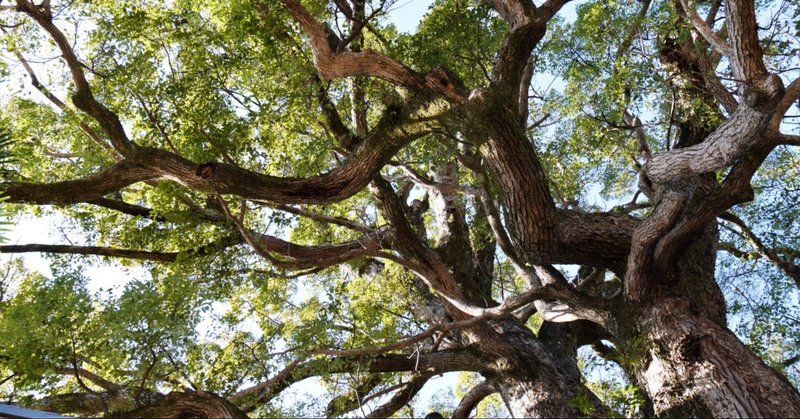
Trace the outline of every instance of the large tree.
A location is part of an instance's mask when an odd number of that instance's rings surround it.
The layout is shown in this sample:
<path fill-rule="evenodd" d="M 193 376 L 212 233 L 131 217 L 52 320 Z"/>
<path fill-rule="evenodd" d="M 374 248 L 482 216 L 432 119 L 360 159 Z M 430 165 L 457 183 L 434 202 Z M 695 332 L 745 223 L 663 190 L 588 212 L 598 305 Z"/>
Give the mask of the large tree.
<path fill-rule="evenodd" d="M 589 1 L 567 9 L 567 0 L 436 0 L 414 35 L 400 32 L 385 18 L 393 2 L 360 0 L 88 1 L 0 2 L 1 39 L 6 51 L 2 118 L 13 130 L 15 159 L 5 193 L 17 214 L 46 215 L 62 225 L 59 243 L 16 243 L 0 247 L 2 253 L 43 252 L 54 255 L 51 275 L 28 271 L 19 261 L 8 263 L 0 291 L 0 390 L 32 406 L 86 415 L 114 412 L 134 416 L 359 413 L 381 418 L 401 411 L 434 375 L 464 370 L 479 378 L 450 414 L 463 418 L 486 396 L 497 393 L 515 418 L 613 414 L 610 399 L 582 376 L 577 349 L 587 346 L 618 367 L 637 391 L 644 416 L 800 417 L 800 394 L 787 367 L 796 363 L 798 259 L 796 214 L 799 137 L 788 132 L 798 98 L 796 1 L 757 5 L 751 0 Z M 295 382 L 315 376 L 334 393 L 324 410 L 282 410 L 274 400 Z M 96 293 L 86 271 L 98 259 L 119 261 L 136 279 L 106 294 Z M 746 309 L 728 290 L 755 301 Z M 727 327 L 734 324 L 752 325 L 737 336 Z M 610 209 L 596 203 L 603 198 L 619 204 Z"/>

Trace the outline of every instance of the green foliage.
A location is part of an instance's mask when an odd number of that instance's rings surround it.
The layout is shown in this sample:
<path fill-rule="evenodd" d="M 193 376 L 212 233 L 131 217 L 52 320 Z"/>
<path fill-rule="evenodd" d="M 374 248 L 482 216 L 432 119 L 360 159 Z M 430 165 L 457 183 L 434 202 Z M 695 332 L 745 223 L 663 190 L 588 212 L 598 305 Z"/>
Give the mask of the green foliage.
<path fill-rule="evenodd" d="M 589 351 L 581 350 L 579 354 L 579 366 L 582 371 L 586 388 L 601 400 L 611 415 L 618 417 L 641 417 L 645 415 L 644 408 L 646 403 L 642 391 L 627 380 L 619 369 L 619 365 L 625 366 L 628 361 L 622 360 L 617 360 L 613 363 L 600 357 Z M 596 415 L 595 407 L 589 400 L 587 394 L 583 393 L 572 402 L 588 415 Z"/>
<path fill-rule="evenodd" d="M 5 126 L 2 120 L 0 120 L 0 243 L 6 240 L 5 233 L 9 230 L 5 226 L 9 224 L 6 218 L 10 215 L 7 207 L 3 202 L 7 199 L 1 195 L 8 178 L 14 173 L 10 167 L 13 161 L 11 149 L 13 145 L 11 133 Z"/>
<path fill-rule="evenodd" d="M 0 358 L 20 376 L 15 385 L 21 389 L 38 389 L 55 384 L 58 379 L 54 372 L 75 364 L 79 365 L 92 353 L 101 349 L 104 344 L 102 337 L 108 331 L 100 321 L 86 290 L 86 279 L 76 275 L 69 275 L 52 278 L 46 278 L 39 274 L 22 271 L 24 277 L 16 287 L 14 298 L 2 303 L 0 314 Z"/>
<path fill-rule="evenodd" d="M 486 85 L 493 66 L 493 57 L 489 51 L 495 51 L 500 44 L 508 25 L 491 11 L 486 3 L 469 0 L 439 0 L 434 2 L 429 12 L 421 23 L 416 33 L 412 35 L 399 36 L 395 44 L 393 52 L 410 64 L 422 71 L 439 67 L 444 67 L 456 73 L 466 85 L 472 88 Z"/>
<path fill-rule="evenodd" d="M 503 401 L 498 393 L 494 393 L 483 399 L 473 411 L 471 417 L 482 418 L 494 418 L 509 417 L 509 413 Z M 472 388 L 480 383 L 483 379 L 479 374 L 467 372 L 459 372 L 458 382 L 455 387 L 454 392 L 457 399 L 462 399 Z M 453 407 L 440 410 L 445 412 L 452 411 Z"/>
<path fill-rule="evenodd" d="M 2 399 L 77 391 L 80 384 L 62 369 L 86 367 L 119 384 L 156 392 L 186 386 L 227 396 L 248 385 L 272 378 L 289 362 L 318 348 L 350 349 L 380 346 L 419 332 L 429 325 L 413 316 L 425 300 L 413 287 L 414 274 L 394 263 L 361 258 L 300 277 L 267 263 L 242 242 L 201 258 L 193 251 L 239 234 L 232 222 L 209 220 L 209 214 L 222 214 L 216 196 L 163 179 L 134 184 L 106 197 L 150 209 L 148 216 L 133 216 L 91 204 L 38 209 L 13 206 L 1 218 L 22 213 L 58 214 L 60 239 L 114 248 L 179 253 L 177 262 L 167 265 L 130 260 L 114 263 L 122 278 L 96 276 L 89 270 L 113 263 L 95 258 L 50 257 L 51 273 L 28 271 L 18 259 L 7 262 L 8 274 L 0 280 L 0 381 L 14 373 L 15 379 L 0 385 Z M 368 128 L 382 120 L 402 118 L 402 94 L 384 81 L 371 79 L 320 81 L 302 31 L 274 1 L 257 11 L 251 1 L 78 0 L 60 5 L 56 21 L 61 28 L 80 27 L 71 36 L 96 98 L 119 115 L 128 134 L 138 146 L 164 148 L 195 162 L 223 161 L 268 175 L 305 178 L 339 167 L 346 153 L 327 128 L 317 95 L 327 93 L 347 127 L 356 130 L 351 116 L 362 108 Z M 589 212 L 632 199 L 642 161 L 633 128 L 625 120 L 626 112 L 641 118 L 643 133 L 654 153 L 674 147 L 677 136 L 669 123 L 681 120 L 715 128 L 725 116 L 716 105 L 692 96 L 686 77 L 659 60 L 659 50 L 666 40 L 686 40 L 692 34 L 668 1 L 654 1 L 643 17 L 639 0 L 587 1 L 575 6 L 575 17 L 556 18 L 534 54 L 536 72 L 554 81 L 535 80 L 529 96 L 530 124 L 546 115 L 543 125 L 527 133 L 538 150 L 558 206 Z M 43 58 L 61 56 L 43 32 L 18 14 L 0 13 L 3 49 L 27 56 L 42 83 L 68 105 L 61 111 L 28 85 L 28 75 L 17 65 L 0 60 L 0 177 L 29 182 L 48 182 L 82 177 L 114 164 L 115 154 L 94 140 L 87 130 L 105 142 L 107 134 L 93 120 L 72 108 L 70 75 L 60 61 Z M 436 0 L 414 34 L 401 34 L 379 14 L 363 32 L 363 48 L 388 54 L 421 73 L 442 66 L 457 75 L 468 90 L 486 86 L 508 25 L 482 0 Z M 763 259 L 739 231 L 720 222 L 721 241 L 746 252 L 746 257 L 719 256 L 718 269 L 730 309 L 731 326 L 763 359 L 800 384 L 799 364 L 787 365 L 800 347 L 797 285 Z M 800 161 L 795 150 L 779 149 L 768 158 L 755 180 L 756 201 L 735 211 L 779 255 L 797 264 L 800 245 Z M 269 202 L 240 202 L 224 197 L 250 231 L 273 235 L 305 246 L 359 240 L 364 233 L 335 224 L 272 209 Z M 425 176 L 473 154 L 475 145 L 465 145 L 464 133 L 448 127 L 419 139 L 398 152 L 383 173 L 398 190 L 410 185 L 400 164 Z M 290 417 L 324 413 L 325 399 L 346 393 L 358 379 L 329 373 L 336 365 L 318 357 L 314 367 L 327 377 L 317 383 L 328 395 L 276 399 L 252 412 L 255 416 Z M 771 38 L 764 46 L 770 71 L 782 74 L 796 68 L 797 2 L 791 0 L 770 26 Z M 587 386 L 620 416 L 637 416 L 644 402 L 629 382 L 617 380 L 618 370 L 594 380 L 592 360 L 583 365 Z M 366 189 L 339 203 L 300 208 L 376 228 L 386 223 Z M 475 196 L 459 193 L 456 199 L 465 209 L 471 247 L 491 244 L 492 234 Z M 493 268 L 493 296 L 499 301 L 526 289 L 506 257 L 498 253 Z M 305 1 L 307 9 L 345 39 L 350 30 L 327 2 Z M 641 338 L 633 338 L 615 361 L 625 367 L 641 361 L 647 348 Z M 429 210 L 413 228 L 432 248 L 441 229 Z M 467 191 L 482 187 L 482 177 L 458 162 L 452 180 Z M 502 401 L 495 395 L 478 405 L 477 416 L 506 416 Z M 431 410 L 452 411 L 454 397 L 449 390 L 440 393 Z M 479 381 L 475 374 L 463 374 L 454 393 L 459 398 Z M 424 189 L 412 188 L 406 201 L 424 200 Z M 544 321 L 535 313 L 526 324 L 537 332 Z M 386 374 L 376 389 L 386 389 L 399 375 Z M 352 101 L 356 84 L 364 94 L 363 104 Z M 576 406 L 589 408 L 588 398 L 577 398 Z M 408 406 L 398 416 L 420 414 Z"/>

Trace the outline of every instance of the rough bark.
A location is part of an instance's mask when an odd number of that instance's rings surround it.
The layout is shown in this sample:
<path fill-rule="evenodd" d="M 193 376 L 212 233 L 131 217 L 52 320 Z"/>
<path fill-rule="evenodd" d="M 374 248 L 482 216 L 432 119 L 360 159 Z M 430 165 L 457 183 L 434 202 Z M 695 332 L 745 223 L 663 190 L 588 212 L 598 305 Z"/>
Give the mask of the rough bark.
<path fill-rule="evenodd" d="M 489 371 L 483 373 L 488 383 L 498 390 L 513 417 L 576 417 L 591 414 L 601 414 L 605 412 L 601 402 L 581 384 L 581 376 L 577 366 L 576 340 L 568 327 L 550 323 L 537 336 L 517 319 L 509 317 L 490 322 L 479 330 L 476 345 L 492 360 Z"/>
<path fill-rule="evenodd" d="M 628 363 L 625 367 L 648 395 L 657 416 L 706 417 L 795 417 L 800 410 L 800 395 L 786 379 L 765 364 L 742 343 L 725 325 L 725 302 L 714 276 L 717 233 L 713 225 L 687 247 L 678 262 L 655 283 L 651 277 L 652 293 L 639 303 L 628 307 L 630 323 L 623 325 L 624 332 L 618 338 Z"/>
<path fill-rule="evenodd" d="M 642 334 L 636 338 L 643 356 L 637 364 L 636 378 L 652 400 L 655 412 L 658 416 L 671 417 L 797 417 L 800 413 L 800 396 L 787 379 L 768 366 L 756 356 L 729 330 L 693 307 L 686 298 L 665 298 L 646 308 L 641 317 Z"/>
<path fill-rule="evenodd" d="M 122 417 L 131 418 L 172 418 L 177 419 L 190 417 L 203 419 L 220 418 L 247 418 L 246 414 L 229 401 L 214 395 L 206 393 L 196 393 L 172 392 L 164 400 L 157 404 L 136 409 L 122 414 Z"/>

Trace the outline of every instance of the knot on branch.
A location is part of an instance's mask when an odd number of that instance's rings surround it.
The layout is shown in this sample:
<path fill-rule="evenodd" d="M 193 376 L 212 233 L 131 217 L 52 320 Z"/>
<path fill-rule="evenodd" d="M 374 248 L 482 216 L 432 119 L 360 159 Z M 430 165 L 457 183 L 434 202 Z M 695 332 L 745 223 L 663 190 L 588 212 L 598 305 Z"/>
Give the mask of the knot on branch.
<path fill-rule="evenodd" d="M 785 88 L 780 77 L 774 74 L 770 74 L 769 76 L 757 82 L 752 86 L 745 88 L 745 103 L 752 108 L 759 111 L 766 112 L 770 111 L 775 108 L 785 93 Z"/>
<path fill-rule="evenodd" d="M 425 74 L 425 81 L 427 86 L 433 90 L 441 93 L 449 99 L 461 102 L 466 100 L 468 94 L 461 80 L 454 72 L 442 67 L 437 67 Z"/>
<path fill-rule="evenodd" d="M 208 179 L 215 173 L 217 166 L 216 162 L 208 162 L 199 165 L 196 170 L 195 174 L 199 177 L 204 179 Z"/>

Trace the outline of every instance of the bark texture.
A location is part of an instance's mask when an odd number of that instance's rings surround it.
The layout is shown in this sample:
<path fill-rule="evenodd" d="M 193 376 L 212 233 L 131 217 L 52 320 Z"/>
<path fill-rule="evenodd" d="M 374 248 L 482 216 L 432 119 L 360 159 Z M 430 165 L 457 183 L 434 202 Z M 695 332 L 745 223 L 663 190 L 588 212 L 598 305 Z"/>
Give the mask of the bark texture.
<path fill-rule="evenodd" d="M 231 402 L 211 394 L 201 393 L 172 392 L 164 400 L 155 405 L 144 407 L 123 413 L 121 417 L 132 418 L 168 418 L 172 419 L 191 418 L 207 419 L 218 418 L 248 418 L 245 414 Z"/>
<path fill-rule="evenodd" d="M 655 413 L 661 417 L 796 417 L 800 412 L 800 397 L 786 378 L 767 366 L 756 356 L 729 330 L 700 311 L 691 307 L 691 303 L 682 298 L 665 298 L 642 313 L 643 322 L 641 339 L 646 342 L 641 366 L 637 372 L 637 378 L 652 400 Z"/>

